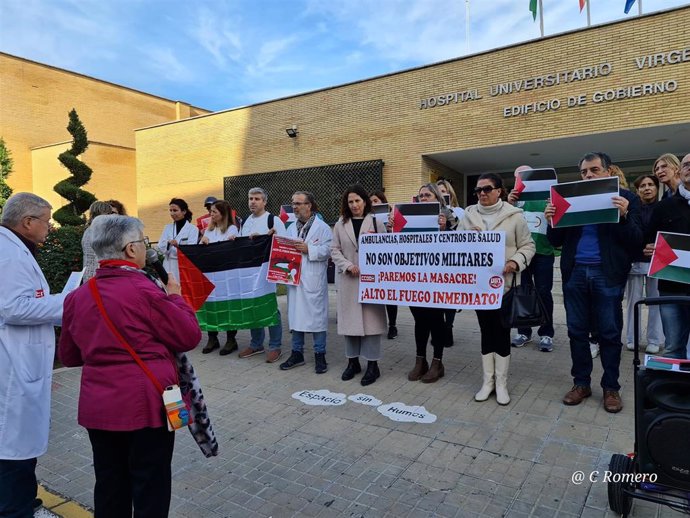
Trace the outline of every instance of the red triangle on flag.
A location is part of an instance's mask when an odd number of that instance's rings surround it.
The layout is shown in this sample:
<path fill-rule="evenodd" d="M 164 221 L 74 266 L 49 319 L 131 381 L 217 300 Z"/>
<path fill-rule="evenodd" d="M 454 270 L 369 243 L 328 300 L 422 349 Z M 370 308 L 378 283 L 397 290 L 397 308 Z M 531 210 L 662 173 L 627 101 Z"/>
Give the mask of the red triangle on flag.
<path fill-rule="evenodd" d="M 588 0 L 579 0 L 580 12 L 582 11 L 587 1 Z"/>
<path fill-rule="evenodd" d="M 201 308 L 211 292 L 215 289 L 215 285 L 190 261 L 182 251 L 178 247 L 178 262 L 182 295 L 186 302 L 196 312 Z"/>
<path fill-rule="evenodd" d="M 281 207 L 279 217 L 280 219 L 284 224 L 288 222 L 289 220 L 289 216 L 288 214 L 282 206 Z"/>
<path fill-rule="evenodd" d="M 393 232 L 400 232 L 405 227 L 407 223 L 407 219 L 403 215 L 397 208 L 395 208 L 393 218 Z"/>
<path fill-rule="evenodd" d="M 560 220 L 571 206 L 571 204 L 564 198 L 552 188 L 551 191 L 551 203 L 555 208 L 555 213 L 552 219 L 552 226 L 555 227 Z"/>
<path fill-rule="evenodd" d="M 525 186 L 525 185 L 522 180 L 520 175 L 518 175 L 516 179 L 515 187 L 514 188 L 520 193 L 524 192 Z"/>
<path fill-rule="evenodd" d="M 665 238 L 660 234 L 657 240 L 654 253 L 651 261 L 649 273 L 650 276 L 658 272 L 671 264 L 678 259 L 678 256 L 667 242 Z"/>

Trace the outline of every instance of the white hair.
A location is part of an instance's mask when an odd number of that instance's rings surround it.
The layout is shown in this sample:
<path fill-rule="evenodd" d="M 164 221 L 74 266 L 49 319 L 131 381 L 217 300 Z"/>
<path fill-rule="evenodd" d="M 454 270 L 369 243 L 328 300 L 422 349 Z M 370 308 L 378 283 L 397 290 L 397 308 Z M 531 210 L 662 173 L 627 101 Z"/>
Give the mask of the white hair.
<path fill-rule="evenodd" d="M 103 215 L 94 219 L 90 227 L 92 236 L 92 247 L 98 260 L 115 259 L 121 259 L 126 257 L 123 250 L 128 243 L 142 239 L 144 224 L 137 218 L 128 216 L 114 215 Z"/>
<path fill-rule="evenodd" d="M 52 209 L 52 206 L 44 199 L 34 194 L 25 192 L 20 192 L 10 197 L 5 204 L 2 213 L 2 224 L 9 228 L 14 228 L 20 223 L 22 219 L 28 216 L 35 217 L 39 217 L 41 212 L 47 209 Z"/>

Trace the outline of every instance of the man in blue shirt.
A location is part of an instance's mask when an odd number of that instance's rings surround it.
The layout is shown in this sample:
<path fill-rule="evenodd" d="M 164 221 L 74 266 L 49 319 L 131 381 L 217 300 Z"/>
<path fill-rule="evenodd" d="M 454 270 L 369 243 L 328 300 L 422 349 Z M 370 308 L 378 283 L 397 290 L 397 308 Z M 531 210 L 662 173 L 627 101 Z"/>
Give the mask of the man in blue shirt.
<path fill-rule="evenodd" d="M 638 198 L 625 189 L 620 189 L 619 196 L 612 196 L 612 203 L 620 211 L 619 223 L 606 223 L 554 229 L 549 225 L 547 236 L 552 245 L 562 247 L 561 268 L 566 320 L 571 349 L 573 388 L 562 398 L 565 405 L 577 405 L 591 395 L 591 374 L 593 366 L 588 337 L 590 330 L 596 329 L 599 337 L 601 363 L 604 371 L 601 380 L 604 407 L 607 412 L 619 412 L 622 408 L 618 378 L 622 346 L 621 337 L 623 324 L 622 301 L 628 274 L 634 253 L 643 246 L 643 239 Z M 611 159 L 604 152 L 586 153 L 579 163 L 580 174 L 583 180 L 591 180 L 610 176 Z M 548 203 L 545 212 L 546 218 L 551 221 L 555 213 L 554 205 Z"/>

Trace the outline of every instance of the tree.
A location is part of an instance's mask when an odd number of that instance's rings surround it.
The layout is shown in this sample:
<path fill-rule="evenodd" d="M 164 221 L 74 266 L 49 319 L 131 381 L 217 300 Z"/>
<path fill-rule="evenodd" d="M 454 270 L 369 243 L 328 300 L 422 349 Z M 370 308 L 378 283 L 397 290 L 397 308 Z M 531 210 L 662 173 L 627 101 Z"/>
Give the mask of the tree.
<path fill-rule="evenodd" d="M 13 191 L 6 182 L 7 177 L 12 173 L 13 167 L 13 161 L 10 150 L 6 146 L 4 139 L 0 136 L 0 213 L 7 199 L 11 196 Z"/>
<path fill-rule="evenodd" d="M 76 226 L 85 224 L 84 214 L 96 199 L 93 194 L 79 188 L 90 181 L 92 172 L 91 168 L 77 158 L 81 154 L 88 148 L 87 133 L 74 108 L 69 113 L 69 122 L 67 129 L 73 138 L 71 148 L 60 154 L 58 158 L 62 165 L 68 169 L 72 176 L 57 183 L 54 187 L 54 191 L 70 202 L 53 213 L 54 218 L 61 226 Z"/>

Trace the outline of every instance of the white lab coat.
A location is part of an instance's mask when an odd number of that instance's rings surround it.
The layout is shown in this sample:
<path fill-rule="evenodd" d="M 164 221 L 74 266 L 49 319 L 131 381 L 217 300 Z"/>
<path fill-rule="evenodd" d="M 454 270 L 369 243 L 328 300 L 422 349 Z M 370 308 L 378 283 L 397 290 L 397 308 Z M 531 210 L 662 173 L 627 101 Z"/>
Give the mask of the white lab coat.
<path fill-rule="evenodd" d="M 332 232 L 329 226 L 317 217 L 314 221 L 305 240 L 309 246 L 309 253 L 302 256 L 301 277 L 299 286 L 287 286 L 288 304 L 288 320 L 290 330 L 306 332 L 319 332 L 328 330 L 328 293 L 327 270 L 332 238 Z M 286 231 L 287 237 L 298 238 L 297 225 L 293 223 Z"/>
<path fill-rule="evenodd" d="M 170 240 L 176 240 L 179 245 L 197 245 L 199 238 L 199 232 L 197 227 L 187 221 L 178 234 L 174 222 L 165 226 L 157 244 L 158 251 L 165 255 L 163 265 L 167 272 L 173 275 L 176 280 L 180 281 L 177 253 L 177 247 L 167 245 Z"/>
<path fill-rule="evenodd" d="M 0 226 L 0 270 L 2 274 L 2 288 L 0 292 L 0 459 L 11 460 L 25 460 L 40 456 L 47 450 L 50 418 L 50 396 L 55 345 L 54 325 L 61 325 L 64 294 L 50 295 L 49 286 L 38 264 L 28 249 L 16 235 L 6 228 Z"/>

